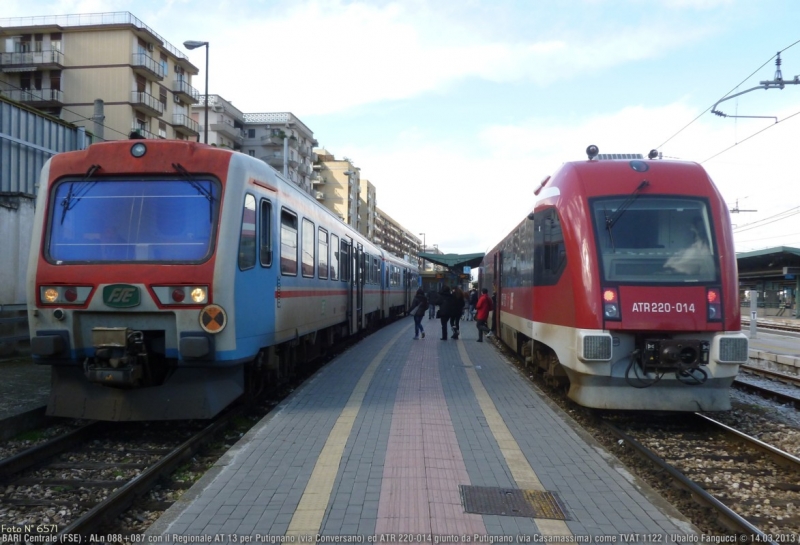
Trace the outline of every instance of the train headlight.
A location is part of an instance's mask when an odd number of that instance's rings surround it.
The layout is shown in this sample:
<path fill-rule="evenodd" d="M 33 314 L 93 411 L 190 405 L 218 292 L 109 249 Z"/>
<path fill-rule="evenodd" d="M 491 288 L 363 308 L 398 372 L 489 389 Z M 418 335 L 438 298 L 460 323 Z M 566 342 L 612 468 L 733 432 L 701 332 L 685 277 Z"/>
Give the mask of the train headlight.
<path fill-rule="evenodd" d="M 146 145 L 140 142 L 138 142 L 132 146 L 130 151 L 132 156 L 139 158 L 145 154 L 147 150 Z"/>
<path fill-rule="evenodd" d="M 619 297 L 616 288 L 605 288 L 603 291 L 603 309 L 604 319 L 617 321 L 621 319 L 621 315 L 619 303 Z"/>
<path fill-rule="evenodd" d="M 707 320 L 710 321 L 717 322 L 722 321 L 722 305 L 720 291 L 718 288 L 707 288 Z"/>
<path fill-rule="evenodd" d="M 152 289 L 159 303 L 163 305 L 179 305 L 183 306 L 203 304 L 209 303 L 208 286 L 152 286 Z"/>
<path fill-rule="evenodd" d="M 55 304 L 78 305 L 85 304 L 91 294 L 93 288 L 90 286 L 39 286 L 40 296 L 42 304 Z"/>
<path fill-rule="evenodd" d="M 58 299 L 58 290 L 54 288 L 45 288 L 42 295 L 43 301 L 49 303 L 55 303 Z"/>
<path fill-rule="evenodd" d="M 197 287 L 191 290 L 191 296 L 192 300 L 196 303 L 203 303 L 207 301 L 207 293 L 204 287 Z"/>

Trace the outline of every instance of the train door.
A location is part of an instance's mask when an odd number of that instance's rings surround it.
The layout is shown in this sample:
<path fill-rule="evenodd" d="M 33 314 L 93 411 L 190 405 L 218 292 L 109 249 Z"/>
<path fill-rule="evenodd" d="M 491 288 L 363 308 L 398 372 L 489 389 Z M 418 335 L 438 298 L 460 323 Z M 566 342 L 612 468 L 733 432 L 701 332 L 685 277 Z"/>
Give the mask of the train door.
<path fill-rule="evenodd" d="M 348 237 L 342 237 L 341 242 L 340 260 L 341 266 L 341 280 L 346 283 L 346 293 L 347 303 L 346 316 L 349 336 L 358 330 L 356 322 L 356 307 L 354 299 L 353 258 L 352 256 L 353 250 L 352 238 Z"/>
<path fill-rule="evenodd" d="M 354 281 L 356 294 L 355 309 L 356 322 L 357 332 L 363 328 L 364 285 L 365 277 L 364 256 L 363 245 L 359 242 L 354 249 Z"/>

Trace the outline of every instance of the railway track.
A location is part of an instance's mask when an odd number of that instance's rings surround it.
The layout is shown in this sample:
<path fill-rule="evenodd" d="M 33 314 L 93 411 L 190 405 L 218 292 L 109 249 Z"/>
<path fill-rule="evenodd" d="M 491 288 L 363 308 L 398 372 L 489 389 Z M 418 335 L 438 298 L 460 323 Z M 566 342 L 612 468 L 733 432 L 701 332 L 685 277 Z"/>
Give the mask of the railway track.
<path fill-rule="evenodd" d="M 0 462 L 0 523 L 11 533 L 29 537 L 33 541 L 44 538 L 60 541 L 74 540 L 77 535 L 87 539 L 91 535 L 97 540 L 100 529 L 130 506 L 136 498 L 144 494 L 215 437 L 241 415 L 241 410 L 231 410 L 209 423 L 195 425 L 193 430 L 185 423 L 124 425 L 91 422 L 58 437 L 17 453 Z"/>
<path fill-rule="evenodd" d="M 630 447 L 638 454 L 657 466 L 657 472 L 670 477 L 677 485 L 686 490 L 700 504 L 711 509 L 720 524 L 739 538 L 739 542 L 762 542 L 766 541 L 789 542 L 800 534 L 800 459 L 766 443 L 705 416 L 697 414 L 690 417 L 638 417 L 616 416 L 613 420 L 603 419 L 601 424 L 619 439 L 618 449 Z"/>
<path fill-rule="evenodd" d="M 743 365 L 740 369 L 740 373 L 734 382 L 733 387 L 743 391 L 756 394 L 764 398 L 773 400 L 784 405 L 792 406 L 800 410 L 800 378 L 758 367 Z M 749 377 L 758 377 L 767 379 L 767 381 L 755 381 Z"/>

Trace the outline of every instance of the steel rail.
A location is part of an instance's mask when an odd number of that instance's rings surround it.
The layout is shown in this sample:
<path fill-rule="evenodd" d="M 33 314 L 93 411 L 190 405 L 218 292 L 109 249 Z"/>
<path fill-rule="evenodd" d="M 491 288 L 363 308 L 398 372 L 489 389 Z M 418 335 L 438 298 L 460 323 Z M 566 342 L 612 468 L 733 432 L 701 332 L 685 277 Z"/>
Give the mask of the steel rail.
<path fill-rule="evenodd" d="M 70 432 L 20 452 L 10 457 L 0 461 L 0 483 L 5 482 L 8 478 L 17 473 L 35 466 L 43 461 L 69 449 L 87 439 L 93 434 L 97 433 L 98 429 L 103 423 L 92 421 Z"/>
<path fill-rule="evenodd" d="M 234 418 L 242 413 L 244 409 L 234 409 L 224 414 L 199 432 L 177 447 L 158 462 L 124 485 L 116 490 L 105 500 L 59 531 L 58 536 L 58 542 L 68 541 L 78 535 L 87 537 L 97 529 L 103 521 L 120 514 L 131 505 L 135 498 L 144 494 L 152 488 L 161 477 L 171 472 L 185 459 L 191 456 L 208 440 L 227 425 Z"/>
<path fill-rule="evenodd" d="M 711 506 L 718 514 L 723 525 L 740 536 L 745 536 L 752 540 L 763 542 L 769 541 L 768 536 L 755 526 L 750 523 L 700 486 L 632 437 L 628 435 L 612 424 L 605 420 L 601 420 L 602 424 L 617 437 L 633 446 L 639 454 L 652 462 L 669 474 L 673 479 L 690 491 L 698 502 Z"/>

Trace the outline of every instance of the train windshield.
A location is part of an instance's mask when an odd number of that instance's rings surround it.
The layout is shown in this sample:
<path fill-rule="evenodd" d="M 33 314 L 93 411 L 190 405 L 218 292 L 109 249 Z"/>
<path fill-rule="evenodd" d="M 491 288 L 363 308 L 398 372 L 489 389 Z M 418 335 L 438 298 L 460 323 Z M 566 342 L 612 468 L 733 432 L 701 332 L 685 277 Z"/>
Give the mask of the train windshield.
<path fill-rule="evenodd" d="M 707 202 L 702 199 L 648 196 L 639 196 L 632 200 L 629 195 L 609 198 L 600 198 L 590 201 L 604 279 L 611 282 L 660 283 L 691 282 L 716 282 L 719 275 L 718 261 L 714 247 L 713 231 Z"/>
<path fill-rule="evenodd" d="M 200 262 L 210 255 L 219 199 L 219 185 L 211 180 L 92 180 L 65 181 L 55 187 L 52 196 L 50 227 L 46 251 L 48 259 L 58 263 L 85 262 Z"/>

